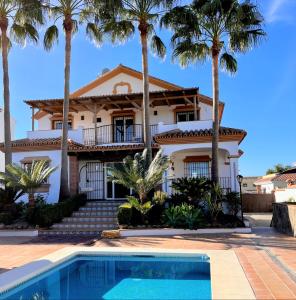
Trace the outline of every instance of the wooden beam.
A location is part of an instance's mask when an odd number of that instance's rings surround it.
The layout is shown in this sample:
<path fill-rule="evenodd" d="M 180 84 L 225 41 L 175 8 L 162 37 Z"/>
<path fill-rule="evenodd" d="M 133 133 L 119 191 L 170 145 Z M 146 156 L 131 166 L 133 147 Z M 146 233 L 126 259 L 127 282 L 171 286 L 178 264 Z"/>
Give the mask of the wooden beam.
<path fill-rule="evenodd" d="M 32 131 L 36 130 L 35 129 L 35 122 L 34 118 L 35 112 L 34 107 L 31 107 L 31 109 L 32 117 L 31 115 L 32 121 Z"/>
<path fill-rule="evenodd" d="M 197 121 L 198 120 L 197 109 L 197 98 L 195 95 L 194 100 L 194 120 Z"/>

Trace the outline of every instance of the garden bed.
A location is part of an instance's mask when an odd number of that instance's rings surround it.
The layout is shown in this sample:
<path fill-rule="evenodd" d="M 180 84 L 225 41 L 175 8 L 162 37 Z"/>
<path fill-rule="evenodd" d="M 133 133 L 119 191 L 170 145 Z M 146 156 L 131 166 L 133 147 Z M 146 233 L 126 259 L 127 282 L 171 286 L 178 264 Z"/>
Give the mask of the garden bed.
<path fill-rule="evenodd" d="M 245 227 L 241 227 L 239 228 L 203 228 L 194 230 L 184 229 L 169 228 L 137 229 L 121 229 L 119 230 L 120 234 L 120 237 L 144 236 L 168 236 L 185 235 L 208 234 L 213 234 L 236 233 L 252 233 L 251 228 Z"/>

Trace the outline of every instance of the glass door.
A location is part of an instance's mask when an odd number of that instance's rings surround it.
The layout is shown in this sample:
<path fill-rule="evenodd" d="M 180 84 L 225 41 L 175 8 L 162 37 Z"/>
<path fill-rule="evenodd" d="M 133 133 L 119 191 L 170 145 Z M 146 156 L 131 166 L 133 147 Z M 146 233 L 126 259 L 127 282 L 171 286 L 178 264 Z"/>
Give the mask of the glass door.
<path fill-rule="evenodd" d="M 134 137 L 134 120 L 132 116 L 121 116 L 117 117 L 113 117 L 113 142 L 117 143 L 126 142 L 132 142 Z"/>
<path fill-rule="evenodd" d="M 124 186 L 114 182 L 111 177 L 111 175 L 109 171 L 109 167 L 113 166 L 115 164 L 120 164 L 118 163 L 107 163 L 106 166 L 107 164 L 106 181 L 105 179 L 106 185 L 106 199 L 112 200 L 121 199 L 126 199 L 127 196 L 131 195 L 132 190 L 125 187 Z"/>

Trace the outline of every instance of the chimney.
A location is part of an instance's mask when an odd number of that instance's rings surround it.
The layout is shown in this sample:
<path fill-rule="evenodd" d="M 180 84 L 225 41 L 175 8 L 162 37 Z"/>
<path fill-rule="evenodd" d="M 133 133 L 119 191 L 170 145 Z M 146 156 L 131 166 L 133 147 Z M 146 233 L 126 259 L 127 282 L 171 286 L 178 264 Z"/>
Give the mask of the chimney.
<path fill-rule="evenodd" d="M 110 69 L 109 68 L 105 68 L 100 72 L 102 73 L 98 76 L 101 76 L 110 71 Z"/>

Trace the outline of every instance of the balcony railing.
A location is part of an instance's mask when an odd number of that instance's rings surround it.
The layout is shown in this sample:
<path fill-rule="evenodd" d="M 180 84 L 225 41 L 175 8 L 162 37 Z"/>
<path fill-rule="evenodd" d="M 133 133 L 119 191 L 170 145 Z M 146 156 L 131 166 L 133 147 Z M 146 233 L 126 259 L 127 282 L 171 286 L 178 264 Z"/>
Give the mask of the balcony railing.
<path fill-rule="evenodd" d="M 119 143 L 143 143 L 143 124 L 117 125 L 108 125 L 100 126 L 96 128 L 88 128 L 83 130 L 84 144 L 89 146 L 106 144 Z M 157 125 L 150 125 L 151 136 L 155 135 L 157 132 Z"/>

